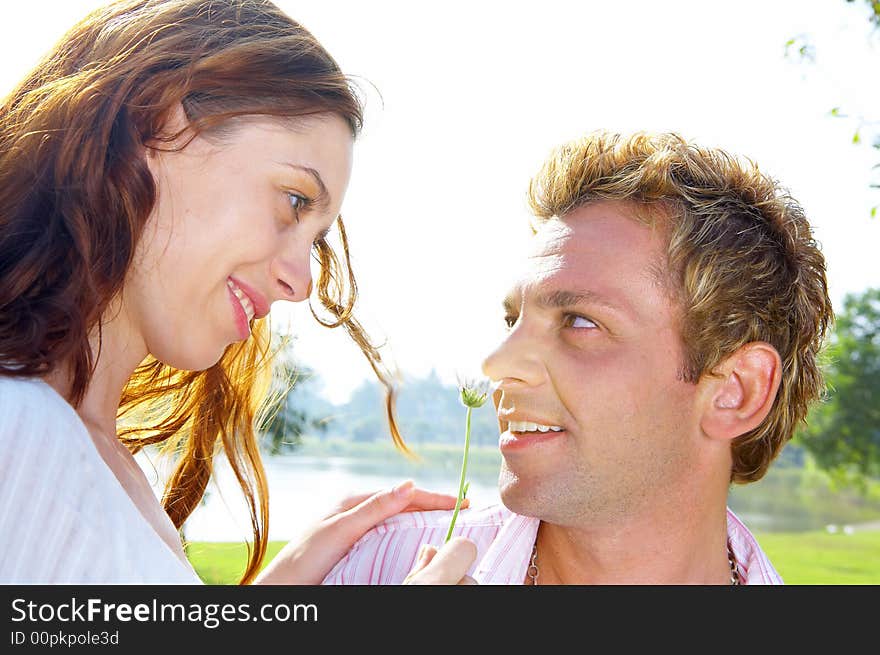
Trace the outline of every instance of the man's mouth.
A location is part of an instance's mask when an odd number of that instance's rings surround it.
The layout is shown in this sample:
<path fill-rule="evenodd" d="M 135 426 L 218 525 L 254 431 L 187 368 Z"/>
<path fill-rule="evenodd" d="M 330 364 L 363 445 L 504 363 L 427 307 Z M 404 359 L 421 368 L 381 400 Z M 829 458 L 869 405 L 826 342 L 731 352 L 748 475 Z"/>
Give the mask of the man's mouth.
<path fill-rule="evenodd" d="M 553 425 L 547 425 L 526 421 L 508 421 L 508 429 L 510 432 L 523 433 L 538 432 L 542 433 L 551 432 L 560 432 L 564 430 L 562 427 Z"/>
<path fill-rule="evenodd" d="M 526 420 L 509 420 L 501 422 L 502 433 L 499 438 L 499 447 L 505 455 L 512 455 L 517 452 L 530 451 L 534 448 L 548 447 L 553 443 L 558 443 L 567 433 L 564 427 L 548 423 L 547 424 Z M 506 422 L 506 429 L 503 428 Z"/>

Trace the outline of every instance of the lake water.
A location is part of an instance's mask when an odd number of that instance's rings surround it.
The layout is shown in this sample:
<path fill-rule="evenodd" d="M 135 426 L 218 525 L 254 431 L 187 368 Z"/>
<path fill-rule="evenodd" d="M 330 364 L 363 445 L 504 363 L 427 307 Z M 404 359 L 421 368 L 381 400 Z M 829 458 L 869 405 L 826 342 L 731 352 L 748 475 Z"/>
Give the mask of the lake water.
<path fill-rule="evenodd" d="M 346 496 L 389 488 L 404 480 L 405 476 L 393 476 L 359 472 L 352 459 L 344 457 L 315 457 L 290 455 L 264 458 L 270 494 L 270 523 L 269 536 L 271 540 L 287 541 L 298 537 L 305 529 L 330 512 L 333 507 Z M 203 503 L 191 516 L 185 525 L 186 539 L 193 541 L 240 541 L 252 539 L 248 512 L 240 489 L 225 459 L 218 457 L 214 480 L 209 485 L 207 495 Z M 458 490 L 458 475 L 450 476 L 427 474 L 424 479 L 413 475 L 416 485 L 426 489 L 455 496 Z M 471 480 L 468 495 L 472 506 L 482 506 L 500 502 L 496 485 Z M 139 460 L 156 490 L 159 477 L 152 466 L 143 457 Z"/>
<path fill-rule="evenodd" d="M 401 472 L 400 461 L 377 464 L 343 456 L 310 456 L 297 453 L 279 457 L 264 457 L 270 495 L 270 513 L 269 536 L 271 540 L 286 541 L 298 538 L 312 524 L 328 514 L 346 496 L 389 488 L 411 476 L 420 487 L 454 496 L 458 491 L 459 474 L 458 465 L 441 469 L 429 467 L 415 470 L 413 474 Z M 804 489 L 802 479 L 785 471 L 772 470 L 765 478 L 756 484 L 736 487 L 731 491 L 730 506 L 754 531 L 793 531 L 821 529 L 830 524 L 845 525 L 880 521 L 880 501 L 867 502 L 846 494 L 836 493 L 822 487 Z M 202 504 L 191 516 L 184 527 L 186 538 L 193 541 L 250 541 L 249 515 L 240 490 L 224 457 L 217 457 L 214 475 Z M 479 476 L 468 474 L 471 507 L 480 507 L 500 502 L 495 474 Z M 138 459 L 159 496 L 163 476 L 144 455 L 138 454 Z"/>

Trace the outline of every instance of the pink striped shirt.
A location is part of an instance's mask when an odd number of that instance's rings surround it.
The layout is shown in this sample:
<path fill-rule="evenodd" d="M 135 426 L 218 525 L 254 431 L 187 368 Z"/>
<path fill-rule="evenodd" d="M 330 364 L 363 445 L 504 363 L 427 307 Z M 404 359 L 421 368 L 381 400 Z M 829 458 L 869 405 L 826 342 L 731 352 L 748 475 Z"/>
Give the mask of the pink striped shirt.
<path fill-rule="evenodd" d="M 379 524 L 366 533 L 327 575 L 322 584 L 333 585 L 400 585 L 413 567 L 420 547 L 423 543 L 442 544 L 451 518 L 452 511 L 438 510 L 434 511 L 401 513 Z M 477 558 L 468 573 L 481 585 L 523 584 L 540 520 L 519 515 L 499 504 L 459 513 L 454 533 L 473 540 L 478 550 Z M 727 513 L 728 538 L 739 568 L 742 584 L 783 584 L 782 580 L 746 526 L 728 508 Z"/>

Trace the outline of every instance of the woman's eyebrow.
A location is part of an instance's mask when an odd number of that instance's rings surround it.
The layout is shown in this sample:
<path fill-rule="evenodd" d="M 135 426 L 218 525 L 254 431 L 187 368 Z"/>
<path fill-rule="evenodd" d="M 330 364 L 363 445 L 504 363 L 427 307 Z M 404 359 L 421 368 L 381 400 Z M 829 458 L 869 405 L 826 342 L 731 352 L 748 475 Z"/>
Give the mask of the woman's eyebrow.
<path fill-rule="evenodd" d="M 290 162 L 286 162 L 287 166 L 303 172 L 313 178 L 319 189 L 317 197 L 311 199 L 314 204 L 320 207 L 325 207 L 330 204 L 331 198 L 326 186 L 319 172 L 313 168 L 296 164 Z"/>

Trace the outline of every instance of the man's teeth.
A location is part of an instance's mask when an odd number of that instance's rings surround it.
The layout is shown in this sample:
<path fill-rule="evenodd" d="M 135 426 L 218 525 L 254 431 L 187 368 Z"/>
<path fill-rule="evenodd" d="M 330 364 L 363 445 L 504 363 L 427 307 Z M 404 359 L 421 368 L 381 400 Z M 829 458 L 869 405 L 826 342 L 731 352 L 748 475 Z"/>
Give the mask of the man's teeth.
<path fill-rule="evenodd" d="M 551 431 L 558 432 L 563 430 L 563 428 L 558 426 L 550 426 L 524 421 L 510 421 L 508 424 L 509 431 L 514 432 L 546 432 Z"/>
<path fill-rule="evenodd" d="M 231 280 L 227 280 L 227 284 L 239 301 L 246 314 L 248 321 L 252 320 L 255 314 L 255 310 L 250 298 L 235 285 Z"/>

